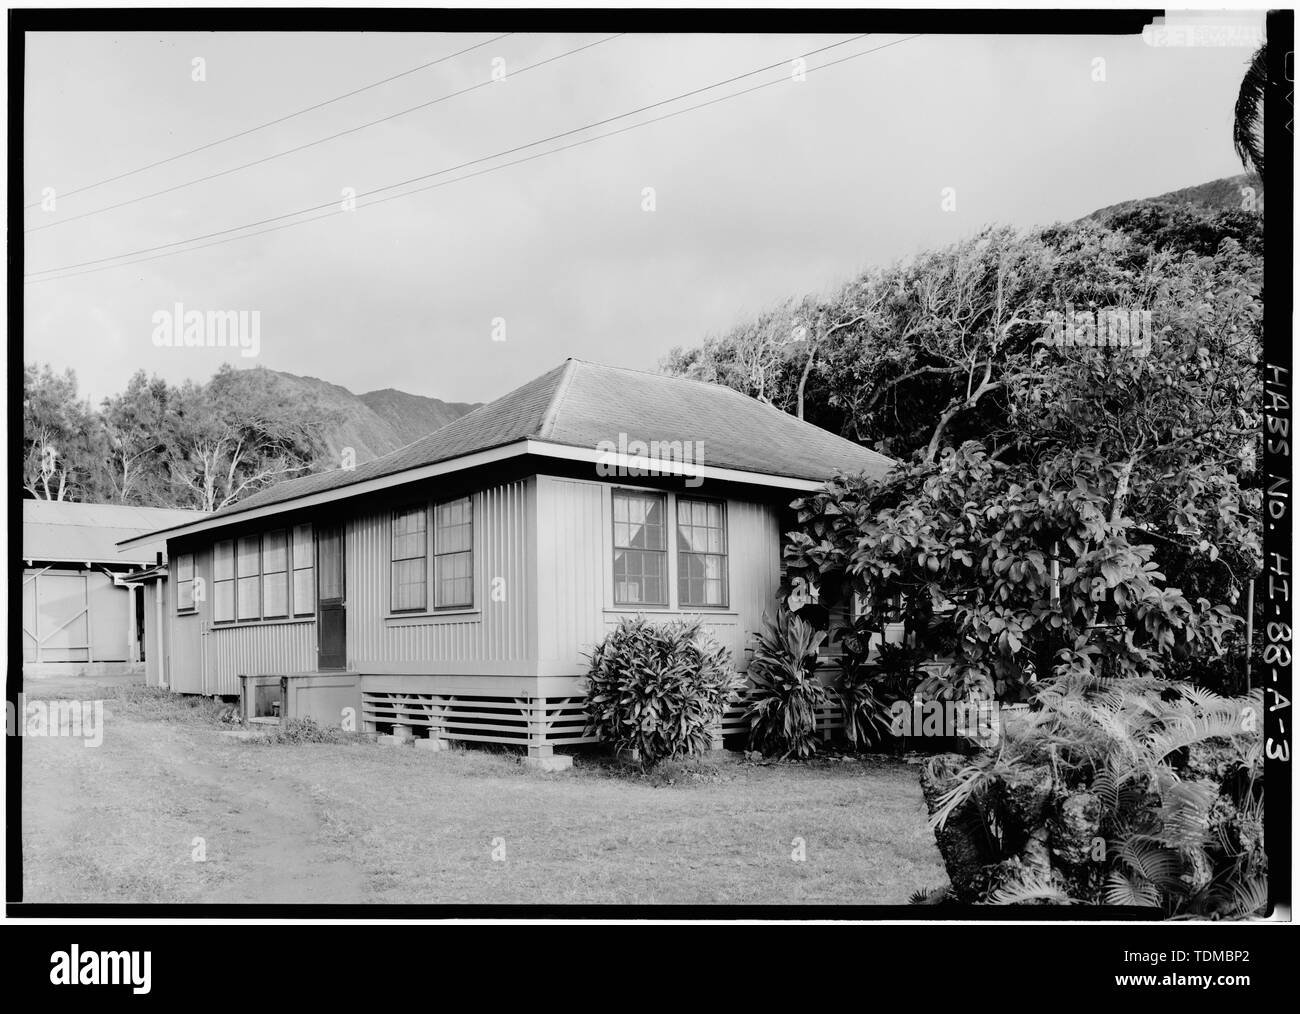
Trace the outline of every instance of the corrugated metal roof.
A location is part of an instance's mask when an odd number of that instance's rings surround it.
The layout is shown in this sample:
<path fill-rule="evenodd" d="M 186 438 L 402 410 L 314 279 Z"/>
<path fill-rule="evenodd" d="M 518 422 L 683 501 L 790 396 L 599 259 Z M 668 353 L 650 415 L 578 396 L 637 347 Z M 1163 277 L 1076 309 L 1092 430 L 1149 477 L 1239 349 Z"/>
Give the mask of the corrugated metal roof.
<path fill-rule="evenodd" d="M 569 359 L 563 364 L 510 393 L 467 414 L 414 443 L 349 471 L 340 469 L 283 481 L 216 513 L 215 517 L 230 515 L 433 464 L 525 439 L 593 450 L 603 441 L 618 441 L 621 433 L 630 441 L 699 441 L 703 459 L 695 464 L 816 481 L 828 479 L 837 471 L 883 475 L 895 463 L 889 458 L 724 386 Z"/>
<path fill-rule="evenodd" d="M 206 516 L 203 512 L 189 510 L 43 500 L 23 500 L 23 560 L 50 562 L 153 564 L 156 552 L 166 551 L 163 539 L 120 551 L 115 543 L 142 534 L 188 523 Z"/>

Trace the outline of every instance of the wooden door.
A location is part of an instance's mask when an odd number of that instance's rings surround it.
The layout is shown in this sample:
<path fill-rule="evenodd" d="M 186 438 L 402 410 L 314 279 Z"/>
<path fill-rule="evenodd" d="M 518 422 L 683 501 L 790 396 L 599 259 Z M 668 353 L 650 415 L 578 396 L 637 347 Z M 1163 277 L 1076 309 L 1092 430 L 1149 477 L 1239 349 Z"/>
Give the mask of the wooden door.
<path fill-rule="evenodd" d="M 347 663 L 346 640 L 346 603 L 345 598 L 346 574 L 343 525 L 316 526 L 318 668 L 322 670 L 345 670 Z"/>

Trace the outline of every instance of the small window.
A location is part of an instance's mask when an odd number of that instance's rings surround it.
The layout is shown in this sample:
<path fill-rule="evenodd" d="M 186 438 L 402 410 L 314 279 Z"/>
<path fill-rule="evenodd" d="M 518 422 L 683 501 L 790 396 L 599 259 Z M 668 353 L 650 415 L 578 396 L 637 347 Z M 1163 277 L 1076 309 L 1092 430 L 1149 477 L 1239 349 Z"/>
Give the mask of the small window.
<path fill-rule="evenodd" d="M 679 497 L 677 502 L 678 584 L 679 607 L 726 607 L 728 603 L 727 545 L 725 504 L 715 501 L 695 500 Z"/>
<path fill-rule="evenodd" d="M 662 494 L 615 490 L 613 494 L 614 602 L 618 605 L 667 605 L 666 497 Z"/>
<path fill-rule="evenodd" d="M 194 561 L 193 554 L 178 554 L 176 562 L 177 594 L 177 605 L 178 611 L 194 611 L 196 607 L 194 597 Z"/>
<path fill-rule="evenodd" d="M 473 544 L 472 501 L 468 496 L 460 499 L 436 505 L 434 509 L 435 520 L 434 543 L 434 600 L 436 608 L 473 606 Z"/>
<path fill-rule="evenodd" d="M 259 557 L 260 539 L 256 536 L 239 538 L 238 542 L 237 563 L 237 617 L 241 620 L 256 620 L 260 618 L 260 564 Z"/>
<path fill-rule="evenodd" d="M 307 615 L 315 613 L 315 598 L 313 532 L 310 524 L 294 526 L 292 538 L 293 590 L 293 611 L 296 616 Z"/>
<path fill-rule="evenodd" d="M 391 587 L 392 612 L 422 611 L 426 608 L 427 556 L 427 513 L 424 506 L 394 513 L 392 524 L 392 554 Z"/>
<path fill-rule="evenodd" d="M 263 618 L 280 618 L 288 615 L 288 549 L 286 533 L 283 529 L 265 533 L 262 537 L 262 588 Z"/>
<path fill-rule="evenodd" d="M 234 543 L 230 540 L 216 543 L 214 547 L 213 578 L 213 617 L 215 622 L 232 622 L 235 618 L 235 586 Z"/>

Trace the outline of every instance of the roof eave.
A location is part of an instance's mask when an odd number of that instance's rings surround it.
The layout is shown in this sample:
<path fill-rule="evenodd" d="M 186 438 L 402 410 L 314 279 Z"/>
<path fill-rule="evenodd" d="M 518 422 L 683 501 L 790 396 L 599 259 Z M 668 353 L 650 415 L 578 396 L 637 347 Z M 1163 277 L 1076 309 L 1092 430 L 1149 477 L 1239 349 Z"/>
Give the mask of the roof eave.
<path fill-rule="evenodd" d="M 146 542 L 176 538 L 222 528 L 238 523 L 347 499 L 524 455 L 530 455 L 605 465 L 614 469 L 614 474 L 677 476 L 739 483 L 798 492 L 811 492 L 825 485 L 822 480 L 658 459 L 641 458 L 531 438 L 524 438 L 501 446 L 315 493 L 303 495 L 257 508 L 218 516 L 209 516 L 200 521 L 154 532 L 118 543 L 123 548 Z"/>

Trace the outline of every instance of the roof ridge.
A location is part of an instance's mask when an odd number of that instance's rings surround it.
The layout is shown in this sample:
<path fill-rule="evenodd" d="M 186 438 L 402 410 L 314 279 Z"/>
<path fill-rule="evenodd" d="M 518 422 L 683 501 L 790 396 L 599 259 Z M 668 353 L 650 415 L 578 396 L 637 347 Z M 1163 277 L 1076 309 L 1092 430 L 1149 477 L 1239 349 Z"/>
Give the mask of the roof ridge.
<path fill-rule="evenodd" d="M 673 381 L 689 383 L 727 392 L 742 399 L 746 402 L 774 412 L 783 417 L 810 425 L 831 436 L 888 460 L 892 459 L 873 448 L 793 415 L 768 402 L 747 394 L 724 383 L 627 367 L 594 363 L 589 361 L 579 360 L 575 356 L 575 361 L 602 369 L 616 370 L 666 381 Z"/>
<path fill-rule="evenodd" d="M 680 375 L 647 370 L 642 370 L 630 367 L 592 362 L 574 358 L 577 362 L 603 369 L 614 370 L 671 382 L 683 382 L 725 391 L 751 402 L 770 408 L 784 415 L 789 415 L 767 402 L 762 401 L 719 381 L 711 381 Z"/>
<path fill-rule="evenodd" d="M 573 377 L 579 364 L 588 365 L 574 357 L 568 357 L 562 365 L 563 372 L 558 383 L 552 392 L 541 421 L 534 436 L 542 440 L 549 440 L 554 429 L 555 421 L 563 401 L 568 392 Z"/>
<path fill-rule="evenodd" d="M 524 388 L 538 381 L 541 377 L 535 377 L 503 394 L 497 398 L 482 403 L 473 409 L 433 430 L 420 436 L 415 439 L 369 461 L 357 466 L 357 468 L 370 467 L 386 459 L 397 455 L 410 448 L 479 413 L 501 401 L 512 396 Z M 307 478 L 308 475 L 292 477 L 296 479 Z M 555 372 L 558 367 L 546 372 L 548 373 Z M 338 467 L 327 471 L 338 471 Z"/>

